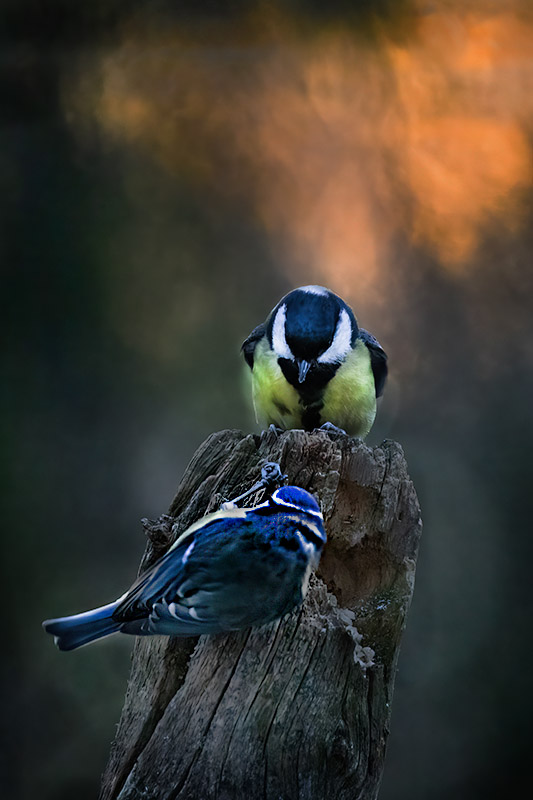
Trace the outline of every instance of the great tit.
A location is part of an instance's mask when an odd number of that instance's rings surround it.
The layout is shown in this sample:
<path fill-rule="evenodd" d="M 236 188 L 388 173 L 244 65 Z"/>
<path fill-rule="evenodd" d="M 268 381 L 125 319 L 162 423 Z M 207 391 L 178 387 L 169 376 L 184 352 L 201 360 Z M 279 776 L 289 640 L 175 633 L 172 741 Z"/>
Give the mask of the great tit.
<path fill-rule="evenodd" d="M 300 488 L 289 486 L 277 489 L 266 502 L 251 508 L 234 508 L 209 514 L 192 525 L 177 539 L 168 552 L 143 574 L 123 596 L 113 603 L 78 615 L 49 620 L 43 623 L 44 630 L 53 635 L 60 650 L 70 650 L 116 632 L 139 635 L 193 636 L 240 629 L 265 624 L 285 615 L 302 602 L 306 594 L 310 575 L 318 563 L 326 538 L 322 514 L 313 496 Z"/>
<path fill-rule="evenodd" d="M 279 301 L 264 323 L 255 328 L 242 345 L 244 357 L 252 372 L 253 400 L 257 421 L 265 425 L 273 424 L 281 429 L 300 428 L 307 430 L 323 427 L 336 427 L 353 436 L 364 438 L 370 430 L 376 415 L 376 398 L 381 396 L 387 375 L 387 356 L 375 337 L 359 326 L 352 310 L 340 297 L 324 287 L 311 285 L 293 290 Z"/>

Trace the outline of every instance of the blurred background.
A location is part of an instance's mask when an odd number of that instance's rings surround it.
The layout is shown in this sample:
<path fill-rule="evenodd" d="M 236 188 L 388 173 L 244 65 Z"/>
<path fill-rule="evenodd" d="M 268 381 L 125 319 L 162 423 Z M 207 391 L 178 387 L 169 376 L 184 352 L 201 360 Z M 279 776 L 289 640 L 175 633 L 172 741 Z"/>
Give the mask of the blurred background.
<path fill-rule="evenodd" d="M 285 292 L 300 284 L 323 283 L 350 301 L 361 324 L 375 334 L 389 354 L 390 378 L 369 444 L 391 437 L 403 444 L 421 502 L 425 526 L 414 598 L 399 664 L 388 755 L 380 800 L 458 800 L 512 795 L 529 768 L 531 701 L 531 487 L 533 163 L 533 9 L 528 0 L 289 2 L 285 3 L 100 0 L 86 5 L 57 0 L 2 0 L 0 147 L 4 352 L 2 407 L 4 608 L 2 792 L 7 798 L 52 800 L 94 798 L 123 702 L 132 641 L 118 637 L 68 655 L 59 654 L 39 627 L 43 618 L 79 611 L 113 599 L 134 576 L 145 542 L 139 519 L 166 511 L 188 459 L 211 431 L 232 427 L 255 430 L 244 392 L 239 344 Z"/>

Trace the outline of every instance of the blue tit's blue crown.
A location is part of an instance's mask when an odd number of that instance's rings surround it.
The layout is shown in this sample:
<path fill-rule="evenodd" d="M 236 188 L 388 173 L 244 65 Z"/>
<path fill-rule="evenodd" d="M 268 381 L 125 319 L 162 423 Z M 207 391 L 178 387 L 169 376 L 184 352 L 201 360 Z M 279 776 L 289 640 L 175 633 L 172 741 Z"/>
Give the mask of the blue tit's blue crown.
<path fill-rule="evenodd" d="M 322 515 L 318 504 L 314 497 L 306 491 L 296 486 L 286 486 L 278 489 L 274 492 L 271 499 L 273 503 L 279 506 L 283 509 L 291 510 L 295 509 L 303 513 L 310 514 L 322 519 Z"/>

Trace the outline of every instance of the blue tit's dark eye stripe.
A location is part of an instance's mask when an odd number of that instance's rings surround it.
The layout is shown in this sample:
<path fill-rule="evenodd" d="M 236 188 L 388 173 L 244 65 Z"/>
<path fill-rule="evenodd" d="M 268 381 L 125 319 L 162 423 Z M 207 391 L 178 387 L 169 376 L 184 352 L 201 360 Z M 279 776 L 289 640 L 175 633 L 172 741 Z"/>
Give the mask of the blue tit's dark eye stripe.
<path fill-rule="evenodd" d="M 300 518 L 296 517 L 291 517 L 294 522 L 298 524 L 298 533 L 302 536 L 317 549 L 321 549 L 324 545 L 326 540 L 325 535 L 321 535 L 320 529 L 311 524 L 308 524 Z"/>
<path fill-rule="evenodd" d="M 287 550 L 295 552 L 300 549 L 300 543 L 296 539 L 289 536 L 282 536 L 279 540 L 279 544 Z"/>

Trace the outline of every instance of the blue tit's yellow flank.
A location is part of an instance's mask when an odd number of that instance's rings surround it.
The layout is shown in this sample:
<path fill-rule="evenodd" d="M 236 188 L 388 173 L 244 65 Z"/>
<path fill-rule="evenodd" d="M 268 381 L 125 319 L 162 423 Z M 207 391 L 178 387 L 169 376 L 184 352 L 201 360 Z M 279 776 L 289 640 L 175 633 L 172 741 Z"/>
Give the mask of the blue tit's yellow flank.
<path fill-rule="evenodd" d="M 253 508 L 236 508 L 209 514 L 191 526 L 180 536 L 167 553 L 142 575 L 124 595 L 111 604 L 78 615 L 44 621 L 43 628 L 54 637 L 60 650 L 71 650 L 115 632 L 140 635 L 192 636 L 246 628 L 271 622 L 289 612 L 304 600 L 311 571 L 317 566 L 326 538 L 322 514 L 313 496 L 300 488 L 289 486 L 277 489 L 267 501 Z"/>
<path fill-rule="evenodd" d="M 264 425 L 273 424 L 283 429 L 300 428 L 311 431 L 328 423 L 354 436 L 364 438 L 370 430 L 376 415 L 376 400 L 382 393 L 387 375 L 387 356 L 376 339 L 358 325 L 352 309 L 336 294 L 321 286 L 304 286 L 291 292 L 281 299 L 263 324 L 254 329 L 242 346 L 245 359 L 252 371 L 253 402 L 258 422 Z"/>

